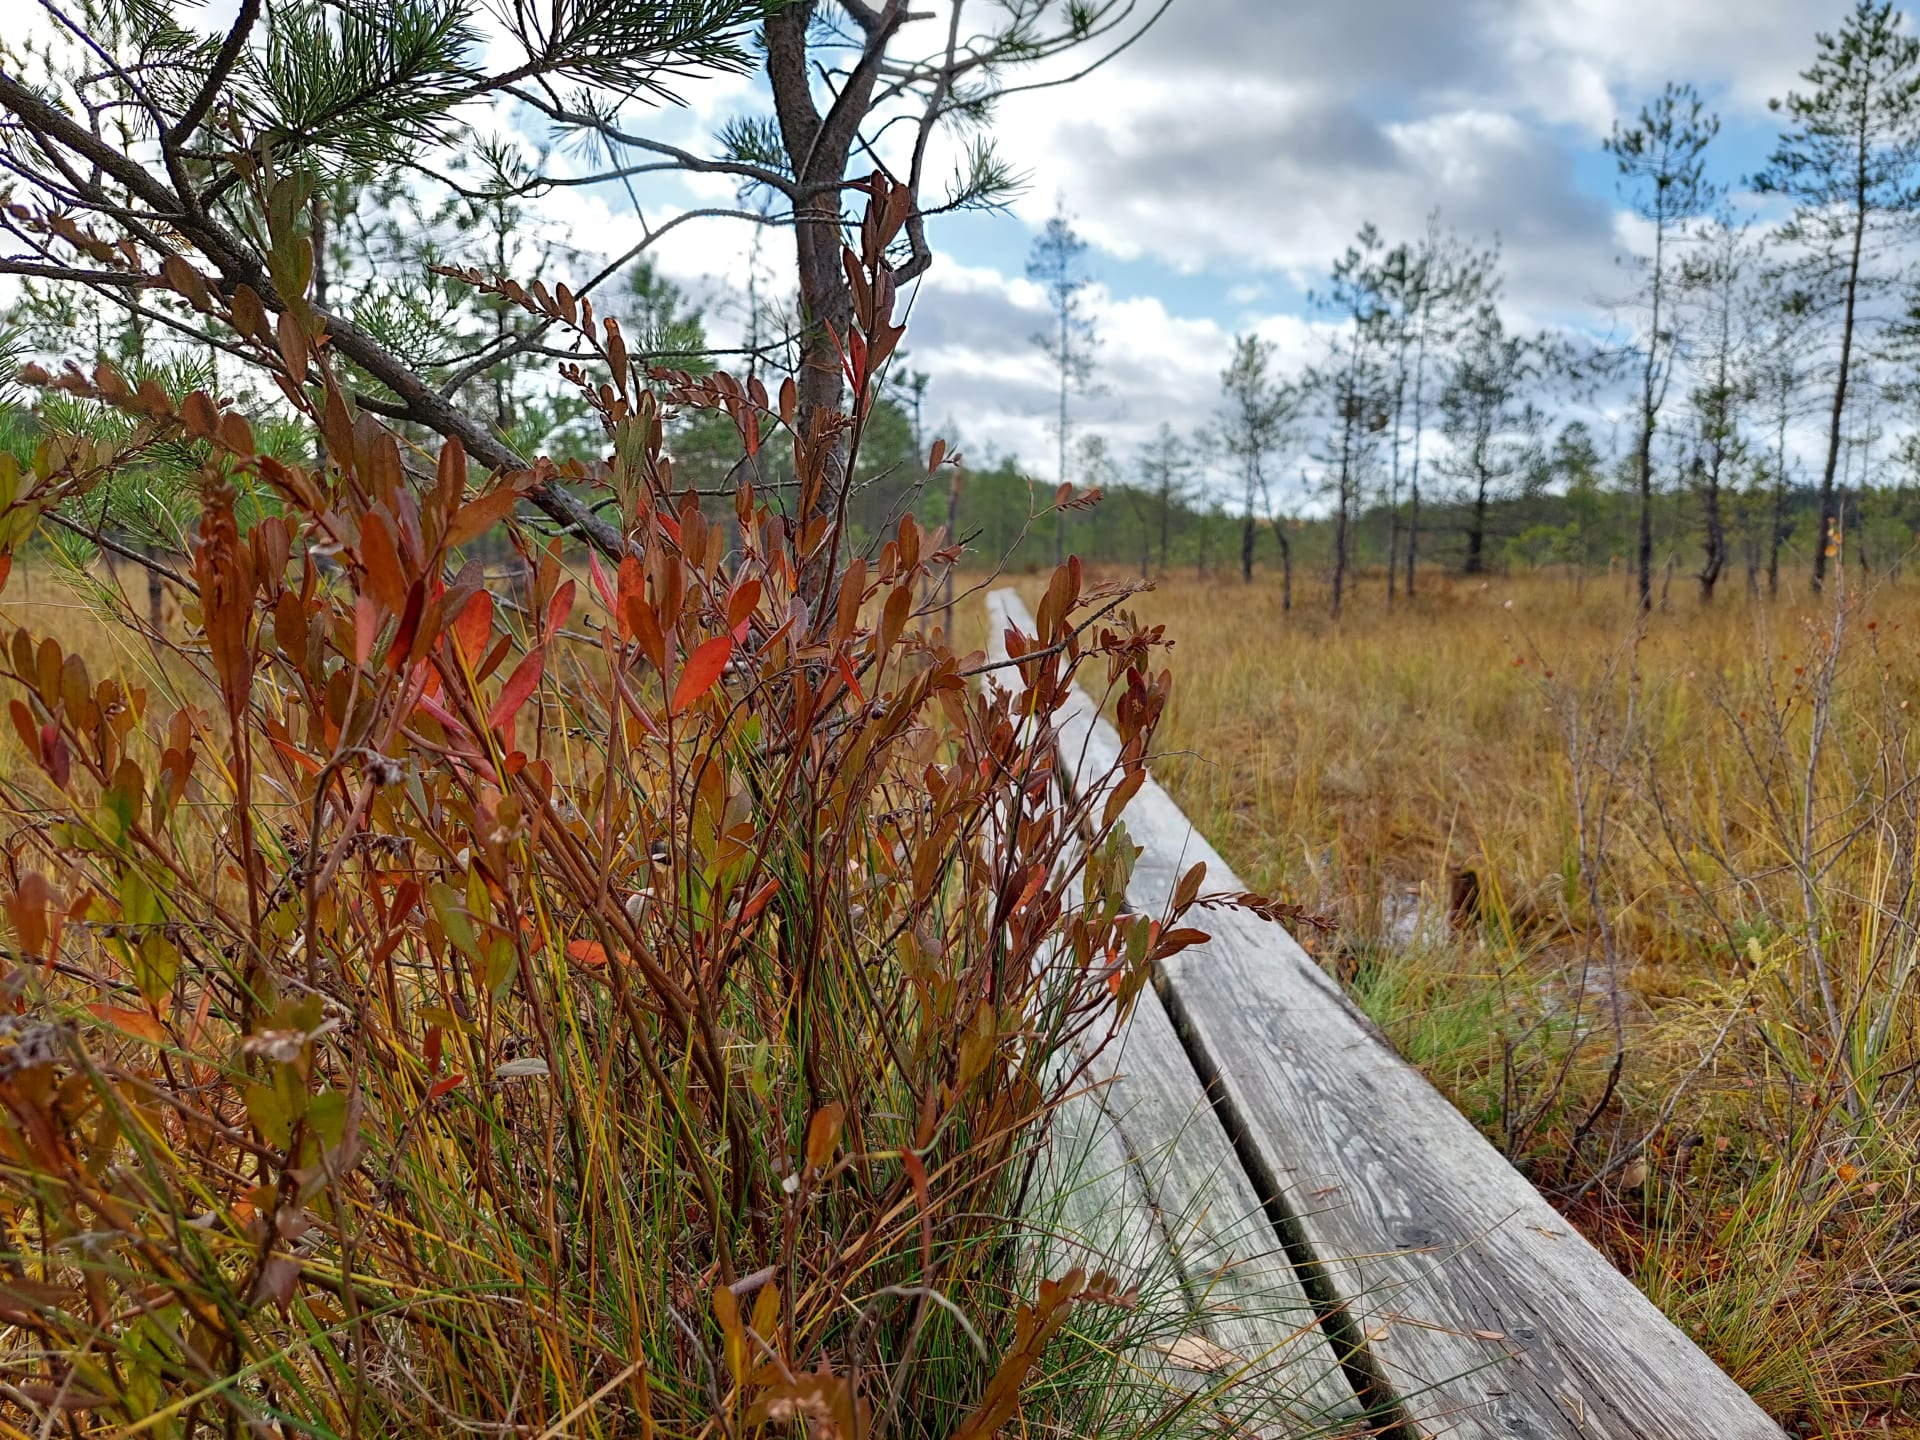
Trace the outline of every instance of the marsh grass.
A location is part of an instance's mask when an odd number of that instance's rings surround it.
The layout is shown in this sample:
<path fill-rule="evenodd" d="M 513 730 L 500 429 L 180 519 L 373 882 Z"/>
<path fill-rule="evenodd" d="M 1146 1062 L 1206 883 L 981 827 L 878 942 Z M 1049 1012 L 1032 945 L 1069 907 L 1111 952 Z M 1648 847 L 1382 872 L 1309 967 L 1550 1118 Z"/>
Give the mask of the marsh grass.
<path fill-rule="evenodd" d="M 1774 1414 L 1805 1434 L 1879 1434 L 1920 1425 L 1920 1244 L 1912 1173 L 1920 1152 L 1920 1007 L 1915 708 L 1920 702 L 1920 583 L 1847 577 L 1847 592 L 1820 605 L 1791 594 L 1767 604 L 1731 591 L 1709 610 L 1688 600 L 1639 623 L 1621 579 L 1430 577 L 1418 602 L 1387 608 L 1376 576 L 1335 626 L 1307 592 L 1283 615 L 1278 584 L 1169 578 L 1135 602 L 1143 622 L 1167 624 L 1179 678 L 1157 741 L 1156 773 L 1243 878 L 1338 916 L 1343 928 L 1317 955 L 1411 1058 L 1673 1317 Z M 1450 914 L 1468 870 L 1478 895 L 1467 914 Z"/>

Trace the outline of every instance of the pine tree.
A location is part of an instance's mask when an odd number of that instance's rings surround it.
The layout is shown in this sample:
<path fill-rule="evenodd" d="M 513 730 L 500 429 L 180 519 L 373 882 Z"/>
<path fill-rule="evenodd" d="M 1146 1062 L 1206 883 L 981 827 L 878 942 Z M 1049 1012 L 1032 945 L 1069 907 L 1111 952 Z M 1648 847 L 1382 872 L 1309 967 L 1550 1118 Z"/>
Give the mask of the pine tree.
<path fill-rule="evenodd" d="M 1407 376 L 1404 390 L 1396 390 L 1398 413 L 1394 430 L 1397 445 L 1402 418 L 1411 424 L 1410 459 L 1407 480 L 1409 506 L 1405 560 L 1405 590 L 1410 599 L 1416 594 L 1421 527 L 1423 443 L 1425 434 L 1429 375 L 1436 363 L 1471 323 L 1483 305 L 1497 300 L 1501 287 L 1499 247 L 1478 248 L 1451 231 L 1441 230 L 1438 211 L 1429 214 L 1425 234 L 1411 252 L 1397 285 L 1396 303 L 1402 317 L 1401 344 L 1412 349 L 1410 368 L 1403 348 L 1399 356 L 1400 372 Z"/>
<path fill-rule="evenodd" d="M 725 220 L 792 230 L 796 240 L 798 428 L 806 434 L 821 416 L 834 452 L 814 507 L 835 505 L 848 477 L 838 414 L 847 408 L 836 337 L 847 335 L 855 297 L 840 260 L 850 194 L 894 172 L 902 240 L 889 279 L 901 285 L 931 264 L 930 217 L 1005 200 L 1016 178 L 994 152 L 987 129 L 995 106 L 1032 68 L 1074 53 L 1087 70 L 1135 42 L 1167 7 L 1126 0 L 1020 3 L 978 26 L 920 27 L 902 0 L 556 0 L 500 6 L 484 0 L 239 0 L 224 31 L 188 28 L 193 11 L 146 0 L 74 0 L 44 52 L 0 67 L 0 154 L 15 185 L 0 273 L 95 289 L 124 307 L 143 297 L 188 344 L 218 343 L 195 315 L 139 293 L 159 260 L 156 236 L 226 292 L 245 284 L 275 317 L 289 304 L 313 303 L 335 361 L 365 381 L 367 400 L 392 418 L 457 439 L 487 466 L 524 468 L 521 437 L 494 426 L 514 398 L 498 367 L 541 352 L 552 323 L 498 325 L 486 344 L 462 356 L 453 389 L 395 344 L 436 288 L 423 282 L 388 292 L 386 314 L 352 314 L 327 260 L 347 218 L 329 203 L 334 186 L 369 181 L 485 205 L 514 203 L 556 187 L 626 186 L 643 233 L 625 253 L 568 286 L 575 303 L 596 291 L 681 224 Z M 729 122 L 711 146 L 683 147 L 652 134 L 647 113 L 702 76 L 765 67 L 773 113 Z M 693 173 L 736 186 L 738 203 L 696 207 L 653 221 L 636 188 L 661 172 Z M 475 179 L 459 162 L 489 152 L 486 123 L 508 108 L 544 127 L 536 157 Z M 565 487 L 548 482 L 529 497 L 555 521 L 615 555 L 623 547 L 615 527 Z M 461 389 L 485 380 L 495 412 Z M 71 246 L 53 226 L 56 218 L 86 238 Z M 876 179 L 856 180 L 851 167 L 871 163 Z"/>
<path fill-rule="evenodd" d="M 1704 151 L 1718 131 L 1718 119 L 1708 113 L 1693 86 L 1670 84 L 1627 128 L 1617 124 L 1604 149 L 1616 159 L 1620 182 L 1636 212 L 1653 227 L 1653 253 L 1645 259 L 1644 298 L 1648 321 L 1640 339 L 1641 365 L 1638 436 L 1635 457 L 1639 512 L 1636 558 L 1639 604 L 1643 611 L 1652 609 L 1652 451 L 1658 419 L 1675 366 L 1680 336 L 1670 308 L 1669 284 L 1673 273 L 1673 247 L 1683 239 L 1687 224 L 1712 208 L 1720 193 L 1705 173 Z"/>
<path fill-rule="evenodd" d="M 1233 357 L 1221 376 L 1223 399 L 1218 424 L 1221 447 L 1237 469 L 1243 492 L 1241 568 L 1243 582 L 1250 583 L 1253 577 L 1256 497 L 1267 492 L 1267 470 L 1275 451 L 1283 446 L 1298 404 L 1297 392 L 1273 376 L 1274 343 L 1253 334 L 1236 336 Z M 1292 558 L 1283 528 L 1275 526 L 1283 567 L 1283 609 L 1291 609 Z"/>
<path fill-rule="evenodd" d="M 1817 60 L 1801 74 L 1809 89 L 1770 103 L 1789 123 L 1767 165 L 1753 180 L 1756 190 L 1791 200 L 1795 211 L 1780 235 L 1795 280 L 1817 314 L 1838 313 L 1838 352 L 1833 374 L 1827 445 L 1819 489 L 1819 520 L 1811 580 L 1816 593 L 1824 586 L 1828 560 L 1837 552 L 1835 481 L 1844 442 L 1842 429 L 1865 304 L 1892 282 L 1897 268 L 1887 252 L 1912 231 L 1920 204 L 1920 39 L 1905 31 L 1905 18 L 1891 4 L 1860 0 L 1837 32 L 1817 35 Z"/>
<path fill-rule="evenodd" d="M 1162 421 L 1152 440 L 1143 448 L 1139 462 L 1144 492 L 1150 500 L 1157 538 L 1159 570 L 1165 574 L 1169 561 L 1170 529 L 1174 511 L 1186 503 L 1188 476 L 1191 464 L 1188 452 L 1191 442 L 1179 437 L 1168 422 Z"/>
<path fill-rule="evenodd" d="M 1534 462 L 1540 418 L 1526 394 L 1542 373 L 1541 346 L 1507 332 L 1496 309 L 1485 306 L 1448 369 L 1440 401 L 1444 427 L 1450 446 L 1449 467 L 1466 485 L 1468 512 L 1467 547 L 1462 569 L 1470 575 L 1486 569 L 1491 507 Z"/>
<path fill-rule="evenodd" d="M 1694 423 L 1694 456 L 1691 467 L 1702 522 L 1703 564 L 1697 576 L 1703 602 L 1710 603 L 1730 557 L 1724 508 L 1730 482 L 1745 455 L 1742 415 L 1754 392 L 1749 339 L 1747 282 L 1754 251 L 1740 224 L 1722 218 L 1705 234 L 1700 253 L 1685 266 L 1680 277 L 1688 296 L 1700 313 L 1700 341 L 1695 359 L 1695 380 L 1688 397 Z"/>
<path fill-rule="evenodd" d="M 1093 281 L 1086 265 L 1087 245 L 1075 229 L 1063 207 L 1051 217 L 1031 248 L 1026 271 L 1028 278 L 1041 285 L 1054 320 L 1050 328 L 1030 337 L 1054 368 L 1057 380 L 1056 432 L 1058 445 L 1056 484 L 1065 486 L 1071 483 L 1068 460 L 1071 434 L 1070 395 L 1088 392 L 1093 383 L 1093 355 L 1098 343 L 1096 323 L 1087 308 L 1087 290 Z M 1065 549 L 1064 511 L 1055 507 L 1053 534 L 1054 564 L 1063 562 Z"/>

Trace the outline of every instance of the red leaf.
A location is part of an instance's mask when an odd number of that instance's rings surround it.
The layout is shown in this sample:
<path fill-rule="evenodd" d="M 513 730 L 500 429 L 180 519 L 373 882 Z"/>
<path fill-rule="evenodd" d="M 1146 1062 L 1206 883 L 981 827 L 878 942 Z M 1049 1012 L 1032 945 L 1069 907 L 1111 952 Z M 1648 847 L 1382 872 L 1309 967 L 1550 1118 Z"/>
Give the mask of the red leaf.
<path fill-rule="evenodd" d="M 358 666 L 364 667 L 373 653 L 380 626 L 380 618 L 377 603 L 371 595 L 363 594 L 356 598 L 354 612 L 354 625 L 355 659 Z"/>
<path fill-rule="evenodd" d="M 366 515 L 361 522 L 360 555 L 366 574 L 366 589 L 388 613 L 398 613 L 406 604 L 409 587 L 391 531 L 383 517 L 377 511 Z"/>
<path fill-rule="evenodd" d="M 860 704 L 864 705 L 867 701 L 862 688 L 844 652 L 836 654 L 836 662 L 841 676 Z"/>
<path fill-rule="evenodd" d="M 735 630 L 749 619 L 759 603 L 762 592 L 762 584 L 758 578 L 748 578 L 735 587 L 728 599 L 727 614 L 729 628 Z"/>
<path fill-rule="evenodd" d="M 550 639 L 565 623 L 572 610 L 577 590 L 576 582 L 570 579 L 556 592 L 549 604 L 546 614 L 543 635 Z"/>
<path fill-rule="evenodd" d="M 634 616 L 637 607 L 644 605 L 644 570 L 638 558 L 630 554 L 623 557 L 618 568 L 618 582 L 617 603 L 613 606 L 621 640 L 631 640 L 637 632 Z"/>
<path fill-rule="evenodd" d="M 597 551 L 589 550 L 588 555 L 591 579 L 595 589 L 605 609 L 617 619 L 618 607 L 614 592 L 599 559 Z"/>
<path fill-rule="evenodd" d="M 65 789 L 69 782 L 71 766 L 70 756 L 64 736 L 53 723 L 42 727 L 41 736 L 42 761 L 52 779 L 59 788 Z"/>
<path fill-rule="evenodd" d="M 674 691 L 670 705 L 670 713 L 678 715 L 705 695 L 718 680 L 732 654 L 733 641 L 730 635 L 711 638 L 702 644 L 688 657 Z"/>
<path fill-rule="evenodd" d="M 608 957 L 605 948 L 597 942 L 586 940 L 576 940 L 568 943 L 566 953 L 572 959 L 582 964 L 596 966 L 603 966 L 607 964 Z"/>
<path fill-rule="evenodd" d="M 388 652 L 387 663 L 389 669 L 397 671 L 408 661 L 422 616 L 425 603 L 425 586 L 417 579 L 409 590 L 401 618 Z"/>
<path fill-rule="evenodd" d="M 454 1074 L 443 1078 L 435 1082 L 430 1088 L 426 1098 L 429 1102 L 438 1099 L 464 1083 L 465 1078 L 464 1074 Z"/>
<path fill-rule="evenodd" d="M 759 914 L 778 891 L 780 882 L 770 879 L 754 894 L 742 908 L 740 918 L 743 922 L 752 920 Z"/>
<path fill-rule="evenodd" d="M 637 640 L 644 654 L 666 678 L 668 660 L 666 636 L 656 619 L 653 608 L 643 597 L 636 597 L 628 606 L 625 613 L 630 625 L 630 632 Z"/>
<path fill-rule="evenodd" d="M 489 592 L 481 589 L 471 597 L 451 627 L 454 638 L 469 666 L 476 665 L 485 654 L 488 639 L 491 633 L 495 602 Z"/>
<path fill-rule="evenodd" d="M 542 676 L 544 661 L 544 649 L 536 648 L 525 656 L 510 676 L 488 715 L 488 727 L 494 730 L 504 730 L 509 727 L 518 711 L 537 686 Z"/>

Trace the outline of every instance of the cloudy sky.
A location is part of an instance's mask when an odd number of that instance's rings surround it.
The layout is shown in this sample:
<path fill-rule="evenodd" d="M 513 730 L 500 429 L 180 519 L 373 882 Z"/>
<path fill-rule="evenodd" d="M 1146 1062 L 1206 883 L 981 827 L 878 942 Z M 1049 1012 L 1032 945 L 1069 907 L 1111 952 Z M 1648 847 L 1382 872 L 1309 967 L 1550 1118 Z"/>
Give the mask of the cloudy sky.
<path fill-rule="evenodd" d="M 908 343 L 914 365 L 933 376 L 928 420 L 975 455 L 1016 454 L 1043 478 L 1052 476 L 1051 376 L 1030 338 L 1047 320 L 1040 292 L 1023 275 L 1032 239 L 1062 203 L 1091 245 L 1100 393 L 1075 405 L 1081 427 L 1102 431 L 1122 459 L 1164 418 L 1184 429 L 1209 417 L 1234 334 L 1254 329 L 1275 341 L 1289 366 L 1320 355 L 1326 327 L 1309 295 L 1362 222 L 1375 221 L 1390 242 L 1417 237 L 1430 210 L 1462 233 L 1501 242 L 1507 264 L 1506 305 L 1513 323 L 1606 329 L 1625 322 L 1616 302 L 1630 288 L 1617 263 L 1637 231 L 1621 209 L 1601 140 L 1671 79 L 1693 81 L 1724 121 L 1712 167 L 1733 189 L 1766 159 L 1778 129 L 1766 101 L 1787 91 L 1813 55 L 1815 31 L 1836 27 L 1852 0 L 1174 0 L 1160 24 L 1117 60 L 1071 86 L 1014 97 L 997 113 L 996 143 L 1025 184 L 1007 213 L 949 216 L 932 227 L 937 261 L 914 296 Z M 678 227 L 655 250 L 662 268 L 706 298 L 720 338 L 736 322 L 753 226 L 714 220 Z M 643 231 L 622 189 L 561 190 L 546 203 L 552 235 L 591 253 L 619 253 Z M 685 107 L 640 118 L 648 132 L 702 149 L 729 116 L 766 111 L 762 81 L 746 77 L 692 82 Z M 730 182 L 674 180 L 640 196 L 653 225 L 692 206 L 734 204 Z M 943 0 L 908 35 L 933 50 L 945 32 Z M 193 24 L 224 27 L 235 0 L 215 0 L 192 11 Z M 44 19 L 33 0 L 0 0 L 0 17 Z M 778 278 L 785 239 L 773 235 L 761 257 Z"/>
<path fill-rule="evenodd" d="M 1027 181 L 1010 214 L 955 216 L 934 229 L 938 260 L 915 300 L 909 344 L 917 366 L 932 373 L 931 419 L 959 433 L 973 452 L 1014 452 L 1044 476 L 1052 473 L 1048 368 L 1028 339 L 1045 321 L 1039 292 L 1023 276 L 1029 244 L 1056 204 L 1063 202 L 1092 246 L 1102 394 L 1079 404 L 1086 425 L 1106 431 L 1122 456 L 1164 416 L 1189 423 L 1206 417 L 1234 333 L 1258 329 L 1298 363 L 1318 352 L 1311 292 L 1362 221 L 1374 220 L 1390 240 L 1416 236 L 1432 208 L 1458 230 L 1501 242 L 1508 263 L 1507 308 L 1518 323 L 1608 326 L 1608 304 L 1626 289 L 1616 258 L 1634 233 L 1618 202 L 1602 139 L 1672 78 L 1693 81 L 1723 118 L 1713 166 L 1734 188 L 1767 157 L 1777 129 L 1766 102 L 1792 86 L 1812 55 L 1815 31 L 1836 26 L 1847 0 L 1176 0 L 1164 21 L 1126 55 L 1081 83 L 1010 100 L 999 114 L 998 144 Z M 666 266 L 687 279 L 714 276 L 724 290 L 744 240 L 707 232 L 661 247 Z M 757 99 L 746 83 L 699 91 L 694 109 L 670 122 L 691 132 Z"/>

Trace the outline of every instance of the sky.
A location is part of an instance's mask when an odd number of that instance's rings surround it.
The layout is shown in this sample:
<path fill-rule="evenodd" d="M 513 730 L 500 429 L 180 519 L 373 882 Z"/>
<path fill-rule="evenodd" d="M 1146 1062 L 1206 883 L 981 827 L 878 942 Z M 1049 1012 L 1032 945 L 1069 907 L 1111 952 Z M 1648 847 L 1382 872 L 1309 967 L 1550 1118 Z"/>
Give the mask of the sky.
<path fill-rule="evenodd" d="M 1603 139 L 1673 79 L 1693 82 L 1723 121 L 1709 163 L 1740 205 L 1745 179 L 1765 162 L 1779 129 L 1767 101 L 1786 93 L 1813 56 L 1816 31 L 1835 29 L 1852 0 L 1173 0 L 1163 19 L 1121 56 L 1074 84 L 1009 98 L 996 113 L 994 143 L 1023 183 L 1005 211 L 941 217 L 930 226 L 936 261 L 912 295 L 907 348 L 913 367 L 932 376 L 924 419 L 977 463 L 1010 454 L 1041 479 L 1055 479 L 1054 376 L 1032 337 L 1048 323 L 1042 293 L 1024 274 L 1031 243 L 1059 206 L 1089 243 L 1098 390 L 1072 402 L 1076 431 L 1101 434 L 1124 466 L 1163 420 L 1186 432 L 1211 418 L 1235 334 L 1255 331 L 1275 343 L 1283 369 L 1302 367 L 1323 355 L 1331 323 L 1312 295 L 1362 222 L 1373 221 L 1390 243 L 1418 238 L 1430 211 L 1461 234 L 1502 246 L 1509 324 L 1623 332 L 1632 280 L 1619 263 L 1640 232 L 1620 201 Z M 718 218 L 674 227 L 651 252 L 662 269 L 702 299 L 717 343 L 738 339 L 754 226 Z M 617 186 L 559 189 L 540 202 L 543 235 L 594 256 L 620 253 L 645 232 L 632 195 Z M 702 150 L 730 117 L 767 111 L 764 81 L 753 75 L 692 80 L 679 106 L 629 118 L 647 134 Z M 656 226 L 692 208 L 737 204 L 730 180 L 674 177 L 637 193 L 645 223 Z M 937 48 L 949 0 L 926 0 L 902 40 Z M 791 238 L 763 237 L 762 272 L 787 285 Z M 214 0 L 180 12 L 195 27 L 225 28 L 236 0 Z M 46 25 L 38 0 L 0 0 L 0 22 Z M 524 114 L 497 117 L 531 137 Z"/>
<path fill-rule="evenodd" d="M 1023 274 L 1031 242 L 1058 205 L 1089 242 L 1100 393 L 1075 401 L 1076 428 L 1101 432 L 1123 460 L 1165 418 L 1184 430 L 1210 416 L 1234 334 L 1253 330 L 1276 342 L 1284 365 L 1305 365 L 1321 352 L 1327 322 L 1311 295 L 1361 223 L 1372 220 L 1390 241 L 1417 237 L 1430 210 L 1462 233 L 1500 242 L 1507 264 L 1506 307 L 1511 323 L 1604 329 L 1624 322 L 1619 303 L 1632 287 L 1617 261 L 1634 236 L 1601 141 L 1671 79 L 1693 81 L 1723 120 L 1710 163 L 1739 201 L 1744 179 L 1767 159 L 1778 129 L 1766 102 L 1787 92 L 1813 55 L 1815 31 L 1835 28 L 1850 0 L 1174 0 L 1164 19 L 1120 59 L 1072 86 L 1009 99 L 997 115 L 996 143 L 1025 183 L 1007 213 L 956 216 L 933 226 L 936 261 L 914 298 L 907 344 L 915 365 L 932 375 L 927 418 L 979 458 L 1012 453 L 1044 479 L 1053 477 L 1053 377 L 1030 337 L 1047 321 L 1042 297 Z M 668 272 L 723 298 L 737 286 L 745 237 L 723 222 L 698 232 L 690 225 L 657 252 Z M 728 113 L 761 103 L 752 82 L 697 86 L 689 110 L 657 120 L 691 139 Z M 623 198 L 573 195 L 580 228 L 621 227 Z"/>

